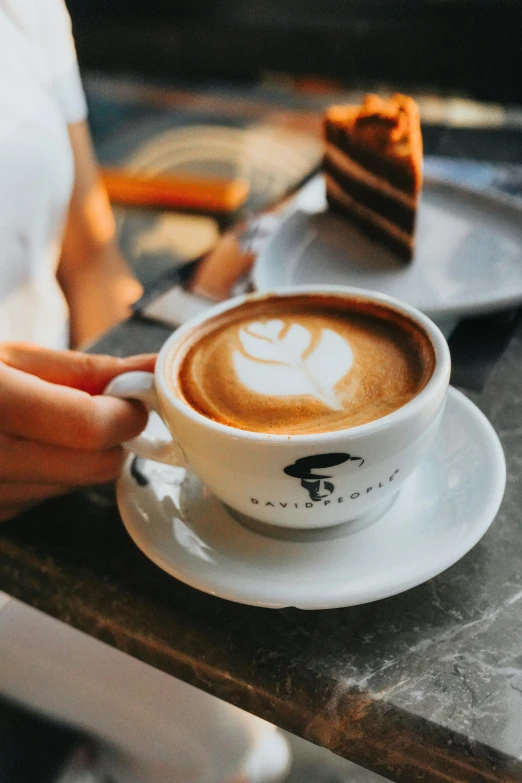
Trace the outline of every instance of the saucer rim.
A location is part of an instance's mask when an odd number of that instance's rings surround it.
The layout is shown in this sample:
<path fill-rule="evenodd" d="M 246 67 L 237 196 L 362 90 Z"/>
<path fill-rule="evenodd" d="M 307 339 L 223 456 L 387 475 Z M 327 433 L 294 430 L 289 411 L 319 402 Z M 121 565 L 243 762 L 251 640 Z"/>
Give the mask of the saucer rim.
<path fill-rule="evenodd" d="M 204 593 L 240 604 L 265 608 L 296 608 L 306 610 L 319 610 L 341 608 L 369 603 L 399 594 L 422 584 L 442 573 L 455 564 L 473 549 L 490 527 L 495 519 L 503 499 L 506 482 L 506 464 L 503 449 L 495 429 L 482 411 L 459 390 L 449 387 L 448 398 L 465 412 L 467 421 L 474 419 L 489 443 L 491 450 L 489 458 L 497 468 L 490 478 L 491 484 L 488 494 L 488 503 L 484 506 L 479 519 L 457 547 L 448 550 L 447 558 L 438 558 L 433 567 L 411 574 L 402 581 L 394 581 L 391 587 L 389 578 L 380 586 L 373 583 L 365 586 L 366 580 L 359 580 L 359 585 L 354 592 L 353 584 L 347 595 L 345 581 L 337 590 L 333 589 L 328 599 L 322 600 L 313 599 L 301 600 L 297 603 L 274 601 L 247 595 L 241 589 L 235 590 L 213 585 L 212 577 L 208 578 L 194 577 L 189 570 L 177 567 L 153 545 L 144 533 L 132 521 L 133 509 L 126 510 L 124 478 L 135 455 L 131 453 L 125 461 L 122 473 L 117 483 L 117 500 L 121 518 L 125 528 L 136 546 L 158 567 L 183 583 Z M 251 531 L 251 535 L 259 535 Z"/>

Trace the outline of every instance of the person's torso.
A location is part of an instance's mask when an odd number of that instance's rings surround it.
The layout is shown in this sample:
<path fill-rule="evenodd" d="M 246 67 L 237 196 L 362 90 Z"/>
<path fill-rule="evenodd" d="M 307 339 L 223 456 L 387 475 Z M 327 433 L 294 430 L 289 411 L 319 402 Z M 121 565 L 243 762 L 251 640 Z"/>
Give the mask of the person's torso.
<path fill-rule="evenodd" d="M 74 177 L 74 165 L 66 122 L 53 90 L 52 73 L 36 39 L 37 30 L 32 31 L 30 14 L 39 0 L 0 0 L 0 340 L 27 340 L 53 347 L 65 347 L 67 343 L 67 306 L 55 277 L 65 219 Z"/>

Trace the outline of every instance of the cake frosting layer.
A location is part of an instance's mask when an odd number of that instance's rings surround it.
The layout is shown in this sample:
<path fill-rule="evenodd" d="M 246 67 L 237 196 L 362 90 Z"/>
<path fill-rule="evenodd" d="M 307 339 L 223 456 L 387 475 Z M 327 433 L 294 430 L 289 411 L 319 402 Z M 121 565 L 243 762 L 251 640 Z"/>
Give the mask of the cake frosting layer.
<path fill-rule="evenodd" d="M 326 143 L 325 148 L 325 157 L 329 159 L 337 170 L 348 177 L 355 179 L 371 187 L 392 199 L 394 199 L 406 207 L 412 209 L 416 207 L 416 197 L 389 182 L 389 180 L 379 175 L 355 161 L 331 143 Z"/>
<path fill-rule="evenodd" d="M 407 192 L 412 192 L 418 188 L 417 176 L 413 168 L 403 161 L 388 157 L 384 151 L 361 146 L 348 136 L 345 130 L 327 119 L 324 124 L 325 138 L 327 142 L 336 146 L 356 162 L 366 168 L 378 172 L 381 177 L 385 179 L 391 184 Z"/>
<path fill-rule="evenodd" d="M 414 242 L 412 234 L 399 228 L 394 222 L 385 218 L 378 212 L 360 203 L 343 190 L 331 175 L 325 173 L 327 200 L 329 204 L 341 210 L 343 214 L 348 214 L 351 220 L 364 229 L 369 236 L 383 242 L 391 247 L 401 258 L 408 260 L 413 256 Z"/>
<path fill-rule="evenodd" d="M 380 180 L 368 172 L 369 176 L 365 176 L 365 170 L 356 163 L 356 169 L 351 171 L 350 160 L 342 153 L 335 149 L 328 148 L 324 156 L 323 165 L 324 172 L 332 177 L 347 195 L 393 222 L 400 228 L 412 234 L 414 228 L 416 213 L 416 199 L 410 197 L 398 198 L 385 180 Z"/>

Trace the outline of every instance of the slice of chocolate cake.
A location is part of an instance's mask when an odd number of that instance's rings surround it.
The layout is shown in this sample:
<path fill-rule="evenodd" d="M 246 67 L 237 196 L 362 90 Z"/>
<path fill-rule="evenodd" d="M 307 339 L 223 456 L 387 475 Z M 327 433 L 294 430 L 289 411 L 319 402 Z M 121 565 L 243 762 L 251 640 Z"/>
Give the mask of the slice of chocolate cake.
<path fill-rule="evenodd" d="M 332 106 L 327 111 L 324 120 L 324 135 L 325 145 L 324 168 L 328 204 L 351 219 L 366 235 L 388 246 L 401 258 L 408 261 L 413 258 L 415 222 L 422 182 L 422 140 L 418 108 L 412 98 L 397 93 L 385 101 L 375 95 L 367 95 L 362 106 Z"/>

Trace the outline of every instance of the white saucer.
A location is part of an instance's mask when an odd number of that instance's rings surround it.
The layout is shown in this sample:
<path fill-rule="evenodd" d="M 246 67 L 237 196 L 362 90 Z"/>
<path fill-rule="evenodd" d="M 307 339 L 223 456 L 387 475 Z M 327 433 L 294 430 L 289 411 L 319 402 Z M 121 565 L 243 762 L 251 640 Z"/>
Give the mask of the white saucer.
<path fill-rule="evenodd" d="M 241 603 L 276 608 L 292 606 L 304 609 L 322 609 L 361 604 L 396 594 L 424 582 L 454 564 L 476 544 L 490 526 L 502 500 L 505 484 L 505 461 L 499 439 L 485 416 L 461 393 L 451 388 L 443 420 L 431 450 L 390 507 L 376 522 L 361 529 L 349 524 L 301 535 L 295 533 L 284 539 L 262 534 L 236 521 L 190 472 L 129 456 L 117 486 L 118 505 L 126 528 L 138 547 L 156 564 L 181 581 L 210 594 Z"/>
<path fill-rule="evenodd" d="M 304 188 L 286 214 L 282 222 L 258 254 L 253 272 L 253 282 L 258 291 L 271 291 L 288 285 L 321 284 L 351 285 L 375 290 L 398 298 L 418 308 L 440 325 L 464 316 L 501 309 L 522 302 L 522 210 L 513 202 L 459 185 L 432 178 L 425 177 L 418 219 L 415 257 L 410 265 L 400 262 L 383 246 L 368 239 L 346 220 L 327 210 L 323 177 L 317 177 Z"/>

